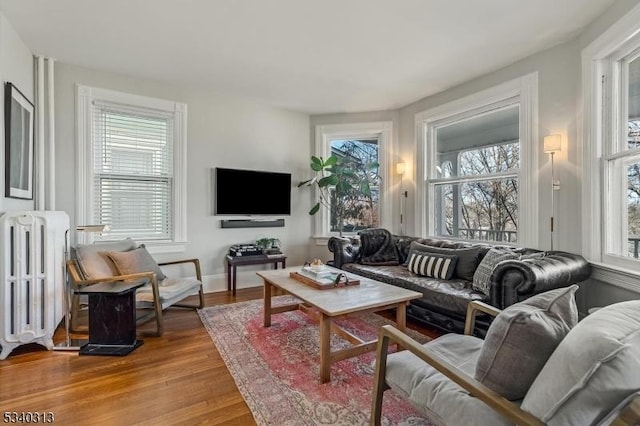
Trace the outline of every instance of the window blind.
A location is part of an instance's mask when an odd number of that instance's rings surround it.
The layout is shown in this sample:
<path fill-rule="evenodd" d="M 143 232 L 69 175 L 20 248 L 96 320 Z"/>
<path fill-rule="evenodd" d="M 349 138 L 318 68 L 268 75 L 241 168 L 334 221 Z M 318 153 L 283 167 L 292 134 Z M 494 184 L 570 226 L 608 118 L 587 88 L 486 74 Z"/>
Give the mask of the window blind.
<path fill-rule="evenodd" d="M 137 108 L 116 104 L 93 102 L 93 192 L 94 196 L 93 215 L 94 222 L 109 225 L 110 230 L 102 235 L 105 240 L 128 237 L 147 240 L 163 240 L 172 238 L 173 187 L 173 116 L 161 111 Z"/>

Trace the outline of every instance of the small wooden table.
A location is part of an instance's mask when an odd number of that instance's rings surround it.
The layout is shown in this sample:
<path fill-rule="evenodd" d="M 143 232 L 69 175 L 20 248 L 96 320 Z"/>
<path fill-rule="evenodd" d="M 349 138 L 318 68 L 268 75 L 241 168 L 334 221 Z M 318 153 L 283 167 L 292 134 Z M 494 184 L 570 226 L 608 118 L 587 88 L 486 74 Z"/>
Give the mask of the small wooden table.
<path fill-rule="evenodd" d="M 238 256 L 236 257 L 228 255 L 226 256 L 227 274 L 227 287 L 228 291 L 232 291 L 234 297 L 236 294 L 236 283 L 237 267 L 240 266 L 266 264 L 274 264 L 274 269 L 278 269 L 278 263 L 281 263 L 283 269 L 286 267 L 286 255 L 266 255 L 244 256 Z"/>
<path fill-rule="evenodd" d="M 79 352 L 82 355 L 104 355 L 125 356 L 142 344 L 143 340 L 136 340 L 136 308 L 135 293 L 136 289 L 148 283 L 147 279 L 140 280 L 104 282 L 84 287 L 76 290 L 77 294 L 88 294 L 89 308 L 89 342 L 82 346 Z"/>
<path fill-rule="evenodd" d="M 332 320 L 349 314 L 373 312 L 396 308 L 396 327 L 404 332 L 406 325 L 406 307 L 410 300 L 422 297 L 421 293 L 390 285 L 342 271 L 336 270 L 345 273 L 351 278 L 361 280 L 359 285 L 320 290 L 291 278 L 289 274 L 293 271 L 300 271 L 301 266 L 275 271 L 262 271 L 257 273 L 264 281 L 264 327 L 271 326 L 271 315 L 299 309 L 308 315 L 319 320 L 320 334 L 320 383 L 330 382 L 330 364 L 375 350 L 377 345 L 377 339 L 370 342 L 366 342 L 337 326 Z M 271 306 L 272 287 L 279 288 L 303 301 L 304 303 L 275 307 Z M 334 332 L 354 345 L 331 353 L 330 332 Z"/>

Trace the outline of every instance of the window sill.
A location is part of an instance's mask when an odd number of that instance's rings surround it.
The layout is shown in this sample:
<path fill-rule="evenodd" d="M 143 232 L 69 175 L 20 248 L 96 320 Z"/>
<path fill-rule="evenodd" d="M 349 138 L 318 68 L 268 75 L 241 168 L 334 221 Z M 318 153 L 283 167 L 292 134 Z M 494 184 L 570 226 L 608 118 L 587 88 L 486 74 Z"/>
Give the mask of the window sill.
<path fill-rule="evenodd" d="M 592 269 L 593 267 L 591 278 L 597 280 L 619 287 L 636 292 L 640 293 L 640 272 L 628 269 L 613 266 L 597 262 L 591 262 Z"/>
<path fill-rule="evenodd" d="M 149 241 L 139 241 L 140 244 L 144 244 L 150 254 L 174 253 L 178 253 L 185 252 L 186 248 L 187 242 L 166 241 L 167 242 Z"/>

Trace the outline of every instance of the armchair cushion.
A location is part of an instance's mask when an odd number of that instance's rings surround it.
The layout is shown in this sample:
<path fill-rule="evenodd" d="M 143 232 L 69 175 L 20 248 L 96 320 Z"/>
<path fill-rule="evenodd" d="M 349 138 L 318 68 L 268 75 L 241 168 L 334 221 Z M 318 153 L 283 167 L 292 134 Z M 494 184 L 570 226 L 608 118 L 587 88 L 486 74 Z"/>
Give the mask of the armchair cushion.
<path fill-rule="evenodd" d="M 577 322 L 578 316 L 574 295 L 578 285 L 554 290 L 536 295 L 524 301 L 508 307 L 497 316 L 489 328 L 479 357 L 475 372 L 475 378 L 491 389 L 510 400 L 517 400 L 523 398 L 545 364 L 558 345 Z"/>
<path fill-rule="evenodd" d="M 194 293 L 200 288 L 201 282 L 193 278 L 166 278 L 158 285 L 160 299 L 163 309 L 188 296 L 189 294 Z M 136 291 L 136 303 L 138 308 L 151 308 L 154 302 L 152 286 L 149 284 Z"/>
<path fill-rule="evenodd" d="M 132 239 L 128 238 L 120 241 L 110 242 L 98 242 L 94 244 L 77 244 L 75 247 L 75 255 L 78 266 L 85 279 L 91 279 L 106 278 L 119 275 L 119 271 L 111 260 L 107 257 L 106 252 L 111 251 L 126 252 L 136 248 L 136 243 Z"/>
<path fill-rule="evenodd" d="M 403 351 L 388 356 L 385 378 L 386 383 L 397 393 L 408 400 L 438 424 L 463 425 L 469 424 L 486 425 L 511 425 L 511 423 L 477 398 L 472 397 L 468 392 L 409 351 Z M 470 376 L 473 374 L 482 343 L 481 339 L 475 337 L 455 334 L 447 334 L 422 345 L 434 354 L 447 361 Z"/>
<path fill-rule="evenodd" d="M 584 424 L 594 424 L 600 421 L 621 402 L 640 389 L 640 301 L 636 300 L 607 306 L 588 316 L 575 326 L 560 344 L 534 382 L 522 403 L 522 408 L 536 416 L 549 425 Z"/>
<path fill-rule="evenodd" d="M 166 277 L 154 259 L 148 252 L 144 246 L 140 247 L 126 252 L 114 251 L 110 251 L 106 252 L 107 257 L 112 260 L 120 274 L 125 275 L 143 272 L 154 272 L 156 276 L 156 281 L 163 281 Z"/>

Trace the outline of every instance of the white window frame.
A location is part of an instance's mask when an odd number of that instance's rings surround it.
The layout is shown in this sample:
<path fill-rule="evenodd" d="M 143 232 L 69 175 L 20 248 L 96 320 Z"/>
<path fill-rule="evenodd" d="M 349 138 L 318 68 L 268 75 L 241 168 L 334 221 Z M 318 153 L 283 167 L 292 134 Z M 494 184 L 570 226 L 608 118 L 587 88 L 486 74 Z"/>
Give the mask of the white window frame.
<path fill-rule="evenodd" d="M 538 247 L 539 234 L 538 203 L 538 153 L 539 149 L 538 138 L 538 73 L 535 72 L 502 84 L 419 113 L 415 114 L 416 144 L 416 190 L 415 223 L 416 234 L 424 237 L 435 234 L 435 216 L 432 210 L 434 203 L 434 192 L 428 182 L 434 176 L 437 163 L 436 128 L 487 112 L 497 108 L 512 105 L 519 105 L 520 166 L 518 176 L 519 189 L 518 194 L 518 246 Z"/>
<path fill-rule="evenodd" d="M 161 253 L 182 252 L 186 250 L 187 238 L 187 198 L 186 170 L 187 128 L 186 124 L 187 116 L 187 105 L 182 103 L 82 85 L 76 85 L 76 154 L 77 158 L 76 187 L 76 225 L 87 225 L 93 218 L 94 195 L 92 191 L 94 174 L 92 169 L 93 153 L 92 133 L 93 129 L 93 101 L 103 101 L 141 108 L 152 109 L 172 114 L 174 118 L 173 151 L 173 189 L 172 200 L 173 238 L 169 240 L 157 241 L 136 241 L 145 244 L 151 253 Z M 90 234 L 83 233 L 78 236 L 78 242 L 88 242 L 92 240 Z"/>
<path fill-rule="evenodd" d="M 619 91 L 620 87 L 614 87 L 618 78 L 613 78 L 617 67 L 617 61 L 640 47 L 640 5 L 635 7 L 589 45 L 582 51 L 583 101 L 583 114 L 580 127 L 582 144 L 582 198 L 583 254 L 594 266 L 592 277 L 634 291 L 640 291 L 640 261 L 608 254 L 606 249 L 612 242 L 614 232 L 620 234 L 619 224 L 620 218 L 612 218 L 604 207 L 605 203 L 610 202 L 611 192 L 607 190 L 608 161 L 619 155 L 615 144 L 620 144 L 619 123 L 620 116 L 626 109 L 626 96 L 612 98 L 614 91 Z"/>
<path fill-rule="evenodd" d="M 331 141 L 340 139 L 345 140 L 352 140 L 368 138 L 377 138 L 378 144 L 379 173 L 382 179 L 379 196 L 379 204 L 380 226 L 391 230 L 392 224 L 391 181 L 392 176 L 390 168 L 392 164 L 392 131 L 393 127 L 391 121 L 378 122 L 353 123 L 330 125 L 317 125 L 315 131 L 315 155 L 327 159 L 331 154 Z M 338 232 L 330 232 L 329 213 L 326 208 L 321 208 L 314 218 L 314 236 L 317 244 L 326 244 L 326 240 L 332 236 L 338 235 Z M 352 235 L 357 234 L 344 232 L 343 235 Z"/>

